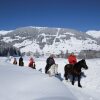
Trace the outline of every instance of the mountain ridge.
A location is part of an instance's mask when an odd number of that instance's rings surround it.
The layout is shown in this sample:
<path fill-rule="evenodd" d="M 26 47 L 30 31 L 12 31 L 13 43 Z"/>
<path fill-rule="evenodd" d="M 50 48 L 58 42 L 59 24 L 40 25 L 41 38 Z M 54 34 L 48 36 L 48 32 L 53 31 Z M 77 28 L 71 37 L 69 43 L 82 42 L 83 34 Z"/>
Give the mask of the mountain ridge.
<path fill-rule="evenodd" d="M 20 49 L 22 53 L 33 52 L 33 53 L 38 52 L 41 54 L 60 54 L 61 52 L 66 53 L 67 50 L 70 54 L 70 52 L 74 52 L 78 54 L 83 50 L 94 50 L 99 51 L 100 49 L 100 42 L 99 37 L 98 39 L 96 35 L 94 38 L 93 33 L 91 36 L 91 31 L 83 32 L 72 29 L 64 28 L 57 28 L 41 27 L 27 26 L 29 27 L 24 27 L 18 28 L 4 35 L 1 35 L 1 41 L 4 41 L 11 44 L 12 45 Z M 100 31 L 96 31 L 94 32 L 98 32 Z"/>

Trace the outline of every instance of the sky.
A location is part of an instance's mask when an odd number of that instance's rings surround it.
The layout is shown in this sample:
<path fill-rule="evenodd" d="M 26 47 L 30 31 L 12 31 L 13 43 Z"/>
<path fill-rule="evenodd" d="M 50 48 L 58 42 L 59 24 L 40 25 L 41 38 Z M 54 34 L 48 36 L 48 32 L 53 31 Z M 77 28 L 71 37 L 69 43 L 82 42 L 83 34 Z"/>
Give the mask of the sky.
<path fill-rule="evenodd" d="M 0 30 L 10 30 L 15 29 L 20 27 L 31 26 L 48 27 L 53 27 L 70 28 L 75 29 L 80 31 L 95 30 L 100 30 L 100 0 L 0 0 Z"/>

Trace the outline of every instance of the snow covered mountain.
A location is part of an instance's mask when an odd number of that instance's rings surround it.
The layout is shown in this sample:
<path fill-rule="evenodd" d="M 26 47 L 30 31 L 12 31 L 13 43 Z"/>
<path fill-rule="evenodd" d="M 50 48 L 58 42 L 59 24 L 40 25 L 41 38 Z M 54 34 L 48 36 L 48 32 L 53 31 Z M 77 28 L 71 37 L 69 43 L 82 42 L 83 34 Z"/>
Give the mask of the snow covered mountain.
<path fill-rule="evenodd" d="M 85 32 L 89 35 L 90 35 L 94 38 L 100 38 L 100 31 L 90 30 L 92 31 L 89 31 Z"/>
<path fill-rule="evenodd" d="M 100 51 L 100 36 L 98 31 L 89 31 L 85 33 L 71 29 L 63 28 L 55 28 L 43 27 L 39 27 L 27 26 L 29 27 L 25 27 L 19 28 L 10 32 L 6 34 L 1 35 L 1 40 L 11 44 L 16 47 L 19 48 L 20 48 L 21 52 L 25 52 L 25 53 L 29 52 L 34 53 L 39 52 L 41 54 L 50 54 L 48 53 L 56 54 L 60 54 L 61 52 L 66 53 L 66 51 L 70 53 L 71 52 L 75 52 L 77 55 L 80 51 L 85 50 L 93 50 Z"/>
<path fill-rule="evenodd" d="M 6 30 L 1 30 L 0 33 L 0 35 L 4 35 L 8 33 L 13 31 L 14 30 L 4 31 Z"/>

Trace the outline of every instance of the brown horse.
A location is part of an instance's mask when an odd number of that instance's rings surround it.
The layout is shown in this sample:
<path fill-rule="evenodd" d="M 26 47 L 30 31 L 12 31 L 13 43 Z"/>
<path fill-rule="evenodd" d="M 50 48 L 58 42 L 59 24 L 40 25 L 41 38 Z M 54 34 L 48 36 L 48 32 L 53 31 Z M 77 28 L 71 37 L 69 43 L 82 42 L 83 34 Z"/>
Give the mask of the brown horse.
<path fill-rule="evenodd" d="M 83 59 L 81 60 L 74 65 L 69 64 L 65 65 L 64 70 L 65 73 L 64 74 L 65 80 L 68 80 L 68 75 L 72 75 L 72 85 L 74 85 L 75 77 L 78 77 L 78 87 L 82 87 L 80 83 L 81 71 L 82 68 L 87 69 L 88 69 L 88 66 L 86 65 L 86 61 Z"/>

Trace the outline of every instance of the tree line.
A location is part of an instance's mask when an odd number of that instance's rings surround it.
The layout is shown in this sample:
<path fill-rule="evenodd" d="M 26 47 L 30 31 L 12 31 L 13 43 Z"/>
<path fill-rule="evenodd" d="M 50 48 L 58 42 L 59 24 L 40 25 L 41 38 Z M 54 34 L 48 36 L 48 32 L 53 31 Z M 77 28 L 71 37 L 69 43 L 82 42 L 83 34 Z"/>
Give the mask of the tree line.
<path fill-rule="evenodd" d="M 15 47 L 10 45 L 10 44 L 0 41 L 0 56 L 20 56 L 21 54 L 20 50 L 19 49 Z"/>

